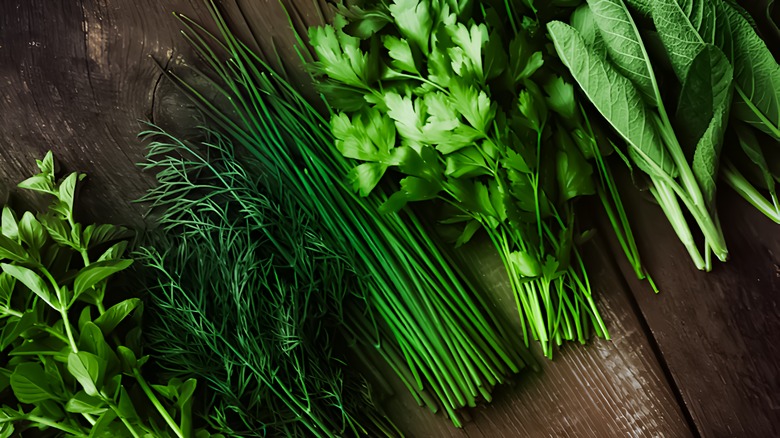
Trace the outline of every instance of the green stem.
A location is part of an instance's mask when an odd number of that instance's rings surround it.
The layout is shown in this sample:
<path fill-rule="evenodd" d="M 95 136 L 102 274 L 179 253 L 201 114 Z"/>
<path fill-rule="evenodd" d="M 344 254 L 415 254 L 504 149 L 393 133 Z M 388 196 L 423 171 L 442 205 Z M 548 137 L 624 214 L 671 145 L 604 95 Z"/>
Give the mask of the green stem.
<path fill-rule="evenodd" d="M 72 427 L 61 424 L 46 418 L 34 415 L 25 415 L 21 418 L 31 422 L 48 426 L 70 434 L 76 436 L 86 437 L 88 435 L 81 431 Z"/>
<path fill-rule="evenodd" d="M 138 369 L 134 367 L 133 374 L 143 391 L 169 426 L 179 438 L 184 438 L 184 434 L 159 400 Z"/>
<path fill-rule="evenodd" d="M 104 398 L 104 400 L 115 413 L 120 420 L 125 426 L 134 438 L 141 438 L 141 436 L 135 429 L 131 423 L 123 416 L 118 407 L 115 403 L 108 399 Z"/>
<path fill-rule="evenodd" d="M 654 185 L 649 189 L 656 199 L 669 220 L 678 237 L 687 249 L 691 258 L 698 269 L 703 271 L 707 266 L 698 249 L 678 203 L 675 193 L 664 183 L 657 180 L 653 180 Z"/>
<path fill-rule="evenodd" d="M 780 211 L 778 211 L 776 201 L 770 204 L 765 198 L 739 171 L 730 161 L 727 161 L 722 168 L 720 175 L 726 182 L 733 189 L 744 199 L 766 216 L 776 223 L 780 224 Z"/>

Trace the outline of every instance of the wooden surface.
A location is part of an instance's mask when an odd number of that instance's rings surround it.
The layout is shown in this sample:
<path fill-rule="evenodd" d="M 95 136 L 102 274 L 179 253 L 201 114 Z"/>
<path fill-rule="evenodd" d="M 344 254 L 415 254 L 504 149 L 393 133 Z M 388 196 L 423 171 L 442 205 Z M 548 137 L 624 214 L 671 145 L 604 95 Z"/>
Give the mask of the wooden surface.
<path fill-rule="evenodd" d="M 637 282 L 620 257 L 611 257 L 615 244 L 601 219 L 600 236 L 585 249 L 612 340 L 565 346 L 552 362 L 540 359 L 541 373 L 521 373 L 513 384 L 497 389 L 494 404 L 471 411 L 472 420 L 461 430 L 455 430 L 442 419 L 412 405 L 402 392 L 388 401 L 387 410 L 411 437 L 467 437 L 656 437 L 763 437 L 780 436 L 780 322 L 778 304 L 780 289 L 780 229 L 748 208 L 731 193 L 724 193 L 719 206 L 733 259 L 709 274 L 696 272 L 659 210 L 626 183 L 624 197 L 629 202 L 643 256 L 663 293 L 655 296 L 645 283 Z M 171 12 L 182 12 L 202 23 L 209 19 L 200 0 L 84 0 L 80 1 L 0 0 L 0 202 L 10 190 L 16 202 L 30 201 L 10 187 L 33 171 L 33 160 L 51 148 L 67 169 L 89 172 L 89 181 L 81 195 L 82 217 L 143 227 L 143 207 L 132 203 L 152 181 L 134 165 L 143 157 L 143 144 L 136 137 L 143 121 L 170 122 L 171 115 L 185 121 L 195 114 L 169 93 L 150 57 L 170 66 L 193 61 Z M 242 12 L 253 25 L 242 24 L 242 36 L 261 50 L 289 46 L 286 20 L 275 0 L 254 0 L 229 5 L 230 16 L 236 21 Z M 501 299 L 500 309 L 513 317 L 515 311 L 504 276 L 488 247 L 477 245 L 467 250 L 467 259 Z M 322 18 L 309 0 L 296 3 L 296 21 L 313 23 Z"/>

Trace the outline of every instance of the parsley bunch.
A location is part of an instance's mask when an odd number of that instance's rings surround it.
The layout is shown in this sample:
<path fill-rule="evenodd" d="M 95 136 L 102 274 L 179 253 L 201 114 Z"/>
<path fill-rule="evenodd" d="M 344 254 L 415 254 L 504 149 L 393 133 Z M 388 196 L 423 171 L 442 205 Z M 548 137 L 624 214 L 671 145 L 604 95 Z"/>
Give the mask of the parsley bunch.
<path fill-rule="evenodd" d="M 573 205 L 577 198 L 598 193 L 610 216 L 625 251 L 640 277 L 644 276 L 623 208 L 603 156 L 613 150 L 590 125 L 584 112 L 574 99 L 573 87 L 555 74 L 556 58 L 544 34 L 543 23 L 560 11 L 552 1 L 542 9 L 509 3 L 443 0 L 395 0 L 341 6 L 332 26 L 310 28 L 310 41 L 318 60 L 312 66 L 319 77 L 319 88 L 337 111 L 330 120 L 339 153 L 356 162 L 346 176 L 353 189 L 364 197 L 374 192 L 389 172 L 402 175 L 399 186 L 380 208 L 381 213 L 398 212 L 409 202 L 434 201 L 445 213 L 441 224 L 458 227 L 457 246 L 467 243 L 477 231 L 484 230 L 501 255 L 517 301 L 526 343 L 532 338 L 538 340 L 547 356 L 552 356 L 552 347 L 566 339 L 585 342 L 591 325 L 599 336 L 609 336 L 594 301 L 585 266 L 575 243 L 583 238 L 575 221 Z"/>

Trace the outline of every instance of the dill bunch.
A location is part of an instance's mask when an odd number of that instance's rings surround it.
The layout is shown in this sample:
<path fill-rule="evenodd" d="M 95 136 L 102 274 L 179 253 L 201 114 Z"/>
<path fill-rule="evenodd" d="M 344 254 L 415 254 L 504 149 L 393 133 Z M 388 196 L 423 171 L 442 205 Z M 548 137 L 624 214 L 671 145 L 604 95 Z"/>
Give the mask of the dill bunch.
<path fill-rule="evenodd" d="M 162 368 L 175 377 L 198 377 L 209 389 L 205 410 L 211 427 L 230 436 L 394 436 L 400 434 L 375 405 L 368 383 L 353 370 L 346 374 L 341 330 L 345 303 L 364 308 L 354 276 L 344 258 L 330 249 L 317 228 L 316 219 L 280 186 L 278 176 L 261 169 L 253 159 L 238 157 L 229 139 L 212 131 L 199 149 L 156 128 L 144 134 L 152 137 L 144 169 L 156 171 L 159 184 L 142 199 L 164 210 L 158 224 L 163 234 L 141 252 L 146 265 L 152 268 L 155 282 L 150 292 L 154 318 L 147 338 Z"/>

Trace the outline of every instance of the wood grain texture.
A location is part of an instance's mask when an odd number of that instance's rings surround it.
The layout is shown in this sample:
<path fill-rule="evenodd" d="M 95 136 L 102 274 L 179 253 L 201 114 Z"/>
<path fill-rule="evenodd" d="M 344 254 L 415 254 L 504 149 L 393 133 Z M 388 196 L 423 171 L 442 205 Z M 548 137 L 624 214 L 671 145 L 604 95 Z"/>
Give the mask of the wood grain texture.
<path fill-rule="evenodd" d="M 780 436 L 780 347 L 778 340 L 780 323 L 780 229 L 725 187 L 719 194 L 719 211 L 730 254 L 730 260 L 724 264 L 716 262 L 712 273 L 704 273 L 696 270 L 660 209 L 652 203 L 642 200 L 626 181 L 625 199 L 644 261 L 661 291 L 660 295 L 653 294 L 646 282 L 638 282 L 625 262 L 620 264 L 665 363 L 699 433 L 704 437 L 759 437 Z M 617 251 L 617 242 L 612 238 L 613 249 Z"/>

